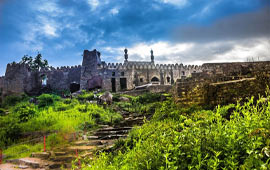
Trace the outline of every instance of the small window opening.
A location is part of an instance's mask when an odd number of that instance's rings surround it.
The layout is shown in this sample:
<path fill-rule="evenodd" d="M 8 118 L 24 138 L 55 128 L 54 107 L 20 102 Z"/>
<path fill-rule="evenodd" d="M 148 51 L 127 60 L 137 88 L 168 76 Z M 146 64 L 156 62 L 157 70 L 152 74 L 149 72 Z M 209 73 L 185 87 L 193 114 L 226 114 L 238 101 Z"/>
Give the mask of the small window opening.
<path fill-rule="evenodd" d="M 46 86 L 47 84 L 47 76 L 45 74 L 42 78 L 42 86 Z"/>
<path fill-rule="evenodd" d="M 143 78 L 140 78 L 140 82 L 142 83 L 143 82 Z"/>
<path fill-rule="evenodd" d="M 121 76 L 124 76 L 124 72 L 121 72 Z"/>
<path fill-rule="evenodd" d="M 186 72 L 182 71 L 182 75 L 185 75 L 185 73 Z"/>
<path fill-rule="evenodd" d="M 115 76 L 115 72 L 112 72 L 112 76 Z"/>
<path fill-rule="evenodd" d="M 170 83 L 170 77 L 167 77 L 167 82 Z"/>

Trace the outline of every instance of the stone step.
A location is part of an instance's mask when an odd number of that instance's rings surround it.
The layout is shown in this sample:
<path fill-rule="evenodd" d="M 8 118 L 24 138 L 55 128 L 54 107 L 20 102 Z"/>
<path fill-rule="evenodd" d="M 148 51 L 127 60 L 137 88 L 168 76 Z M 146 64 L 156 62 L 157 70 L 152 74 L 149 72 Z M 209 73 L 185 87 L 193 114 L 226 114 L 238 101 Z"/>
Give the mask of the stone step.
<path fill-rule="evenodd" d="M 113 135 L 100 136 L 100 139 L 105 140 L 117 139 L 121 138 L 125 138 L 129 135 L 125 134 L 126 135 L 118 134 L 111 134 Z"/>
<path fill-rule="evenodd" d="M 63 156 L 67 154 L 66 152 L 53 152 L 55 156 Z"/>
<path fill-rule="evenodd" d="M 76 153 L 77 150 L 77 152 L 92 151 L 96 149 L 96 146 L 69 146 L 71 147 L 67 147 L 65 150 L 70 153 Z"/>
<path fill-rule="evenodd" d="M 40 152 L 38 153 L 33 153 L 32 152 L 31 157 L 35 158 L 46 159 L 48 159 L 50 157 L 50 153 L 44 152 Z"/>
<path fill-rule="evenodd" d="M 43 168 L 47 167 L 51 162 L 43 160 L 39 158 L 22 158 L 20 159 L 8 160 L 5 162 L 18 165 L 25 165 L 30 167 L 34 169 Z"/>
<path fill-rule="evenodd" d="M 73 143 L 73 145 L 78 146 L 95 146 L 102 145 L 103 144 L 101 140 L 89 140 L 91 141 L 85 140 L 81 140 L 83 141 L 77 141 Z"/>
<path fill-rule="evenodd" d="M 114 127 L 104 128 L 97 131 L 113 131 L 126 130 L 131 130 L 132 128 L 133 127 L 129 127 L 125 126 L 127 127 Z"/>
<path fill-rule="evenodd" d="M 50 157 L 50 160 L 54 162 L 61 162 L 70 163 L 74 160 L 76 159 L 75 153 L 74 156 L 69 155 L 61 156 Z"/>
<path fill-rule="evenodd" d="M 94 140 L 99 139 L 99 136 L 87 136 L 87 139 L 90 140 Z"/>
<path fill-rule="evenodd" d="M 103 136 L 111 135 L 120 134 L 126 134 L 131 130 L 113 130 L 111 131 L 98 131 L 93 134 L 96 136 L 100 136 L 98 137 Z"/>

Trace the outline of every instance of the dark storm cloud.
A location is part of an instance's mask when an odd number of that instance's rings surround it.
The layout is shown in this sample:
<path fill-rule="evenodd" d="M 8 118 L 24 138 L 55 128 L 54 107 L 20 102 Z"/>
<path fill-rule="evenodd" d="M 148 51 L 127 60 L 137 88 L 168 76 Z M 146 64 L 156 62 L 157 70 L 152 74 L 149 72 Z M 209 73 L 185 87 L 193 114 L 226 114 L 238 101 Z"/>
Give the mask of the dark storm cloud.
<path fill-rule="evenodd" d="M 267 7 L 260 10 L 260 11 L 244 13 L 240 14 L 234 15 L 220 19 L 213 23 L 206 26 L 200 26 L 196 25 L 190 26 L 182 26 L 177 28 L 174 32 L 173 39 L 177 41 L 184 42 L 205 42 L 218 41 L 222 40 L 222 41 L 239 39 L 267 37 L 270 38 L 270 7 Z"/>

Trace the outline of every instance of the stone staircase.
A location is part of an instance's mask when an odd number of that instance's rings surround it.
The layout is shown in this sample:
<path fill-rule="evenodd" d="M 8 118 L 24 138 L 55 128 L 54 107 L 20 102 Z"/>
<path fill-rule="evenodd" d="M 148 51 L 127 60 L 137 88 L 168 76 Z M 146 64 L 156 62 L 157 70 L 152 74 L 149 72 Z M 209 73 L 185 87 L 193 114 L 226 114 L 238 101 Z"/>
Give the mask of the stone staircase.
<path fill-rule="evenodd" d="M 30 157 L 26 158 L 17 159 L 11 160 L 7 160 L 5 164 L 0 165 L 0 170 L 16 170 L 20 169 L 29 170 L 48 170 L 52 169 L 54 170 L 67 169 L 71 169 L 72 165 L 72 161 L 76 160 L 77 158 L 81 159 L 82 158 L 95 159 L 95 153 L 100 150 L 107 150 L 114 146 L 115 141 L 121 138 L 126 138 L 129 132 L 134 125 L 142 125 L 143 123 L 144 117 L 132 114 L 126 113 L 122 113 L 124 120 L 117 125 L 118 126 L 101 125 L 100 128 L 94 131 L 88 132 L 85 134 L 80 134 L 78 138 L 67 146 L 56 148 L 52 151 L 37 153 L 32 153 Z"/>

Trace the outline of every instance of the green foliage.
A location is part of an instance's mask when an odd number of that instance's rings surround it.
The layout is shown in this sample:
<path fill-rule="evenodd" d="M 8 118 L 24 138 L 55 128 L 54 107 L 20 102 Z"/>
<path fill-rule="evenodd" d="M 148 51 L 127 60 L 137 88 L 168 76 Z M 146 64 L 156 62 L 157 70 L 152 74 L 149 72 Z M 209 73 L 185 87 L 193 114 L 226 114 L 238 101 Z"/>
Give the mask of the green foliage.
<path fill-rule="evenodd" d="M 19 158 L 28 157 L 32 154 L 30 153 L 37 152 L 41 152 L 43 148 L 43 144 L 35 144 L 37 145 L 29 144 L 21 144 L 19 145 L 18 145 L 11 147 L 6 150 L 4 150 L 3 154 L 7 156 L 6 157 L 5 159 L 15 159 Z"/>
<path fill-rule="evenodd" d="M 145 94 L 138 96 L 134 98 L 133 98 L 132 102 L 134 103 L 138 103 L 145 104 L 156 102 L 161 100 L 161 98 L 162 94 L 158 93 L 145 93 Z"/>
<path fill-rule="evenodd" d="M 12 107 L 8 107 L 9 114 L 0 116 L 0 147 L 5 147 L 13 144 L 18 142 L 22 134 L 37 131 L 47 132 L 50 131 L 56 131 L 66 133 L 87 129 L 95 128 L 98 123 L 109 124 L 118 122 L 123 118 L 120 114 L 109 109 L 104 108 L 96 104 L 93 104 L 81 102 L 81 103 L 76 99 L 61 99 L 59 96 L 50 94 L 42 94 L 41 96 L 37 97 L 38 101 L 38 105 L 31 104 L 22 97 L 21 96 L 22 101 L 16 101 L 16 105 Z"/>
<path fill-rule="evenodd" d="M 5 97 L 3 101 L 3 107 L 8 108 L 6 107 L 14 106 L 23 99 L 21 98 L 23 97 L 15 95 L 11 95 L 6 97 Z"/>
<path fill-rule="evenodd" d="M 36 113 L 36 111 L 33 105 L 34 104 L 23 103 L 21 104 L 19 104 L 14 108 L 13 113 L 14 115 L 18 116 L 19 122 L 22 123 L 20 122 L 25 122 L 32 118 Z"/>
<path fill-rule="evenodd" d="M 4 116 L 6 113 L 6 111 L 2 108 L 0 108 L 0 116 Z"/>
<path fill-rule="evenodd" d="M 41 108 L 47 107 L 55 104 L 55 102 L 60 100 L 60 97 L 56 95 L 46 94 L 42 94 L 42 95 L 38 97 L 38 103 L 39 101 L 38 107 Z"/>
<path fill-rule="evenodd" d="M 20 135 L 22 131 L 22 129 L 19 123 L 19 120 L 14 116 L 0 116 L 0 148 L 9 144 L 13 144 L 12 143 L 20 138 Z"/>
<path fill-rule="evenodd" d="M 87 166 L 83 168 L 88 170 L 99 169 L 113 170 L 114 169 L 124 170 L 151 169 L 155 170 L 158 169 L 222 169 L 270 169 L 270 130 L 270 123 L 269 119 L 270 113 L 270 95 L 266 100 L 262 98 L 255 102 L 252 98 L 247 102 L 242 105 L 238 104 L 221 107 L 217 107 L 214 111 L 208 110 L 202 110 L 196 106 L 189 108 L 183 108 L 179 105 L 174 104 L 172 101 L 165 101 L 160 108 L 156 109 L 153 119 L 142 126 L 134 129 L 129 135 L 126 141 L 117 143 L 114 153 L 106 154 L 101 154 L 97 160 L 90 162 L 91 166 Z"/>
<path fill-rule="evenodd" d="M 77 97 L 79 101 L 83 101 L 84 102 L 94 100 L 94 96 L 93 92 L 87 92 L 83 91 L 82 94 L 81 94 Z"/>
<path fill-rule="evenodd" d="M 21 61 L 20 63 L 28 64 L 31 68 L 31 69 L 35 70 L 39 70 L 43 68 L 47 68 L 49 65 L 48 66 L 48 62 L 47 60 L 43 60 L 42 57 L 42 56 L 39 52 L 36 57 L 34 59 L 30 56 L 26 55 L 23 56 Z"/>

